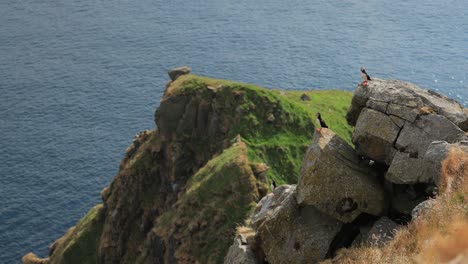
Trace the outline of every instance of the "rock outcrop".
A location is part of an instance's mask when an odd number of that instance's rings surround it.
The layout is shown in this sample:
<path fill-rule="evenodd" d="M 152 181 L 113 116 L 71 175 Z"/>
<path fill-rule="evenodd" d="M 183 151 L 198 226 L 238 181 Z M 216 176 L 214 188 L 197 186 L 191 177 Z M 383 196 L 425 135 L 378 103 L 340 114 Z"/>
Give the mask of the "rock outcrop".
<path fill-rule="evenodd" d="M 341 228 L 343 224 L 338 221 L 317 210 L 312 206 L 299 207 L 296 201 L 296 185 L 282 185 L 274 190 L 274 192 L 264 197 L 258 204 L 250 220 L 252 227 L 256 230 L 258 238 L 261 242 L 260 246 L 268 263 L 304 263 L 317 262 L 325 257 L 334 238 Z"/>
<path fill-rule="evenodd" d="M 430 148 L 433 141 L 445 141 L 449 143 L 454 143 L 462 139 L 468 129 L 468 118 L 467 111 L 460 104 L 453 100 L 431 91 L 424 90 L 412 84 L 394 80 L 389 81 L 377 79 L 369 82 L 367 86 L 359 85 L 355 92 L 347 117 L 348 123 L 356 126 L 353 135 L 353 141 L 359 154 L 377 162 L 385 164 L 389 167 L 386 177 L 388 181 L 399 184 L 429 183 L 434 181 L 434 173 L 428 172 L 428 167 L 434 160 L 434 149 Z"/>
<path fill-rule="evenodd" d="M 389 115 L 396 116 L 411 123 L 415 121 L 419 115 L 423 115 L 432 112 L 445 117 L 464 131 L 468 131 L 468 112 L 464 107 L 454 100 L 446 97 L 430 90 L 424 90 L 413 84 L 397 80 L 384 80 L 374 79 L 365 86 L 359 85 L 354 94 L 351 107 L 346 117 L 348 122 L 355 127 L 361 112 L 365 108 L 370 108 Z"/>
<path fill-rule="evenodd" d="M 297 102 L 269 90 L 249 85 L 182 74 L 174 78 L 166 89 L 155 117 L 157 129 L 138 134 L 126 151 L 117 174 L 110 185 L 101 192 L 103 205 L 95 208 L 64 236 L 52 245 L 49 258 L 40 259 L 31 254 L 24 257 L 24 262 L 66 263 L 219 263 L 223 261 L 235 232 L 235 227 L 243 223 L 246 215 L 267 191 L 266 182 L 273 178 L 280 182 L 294 181 L 300 168 L 299 164 L 308 146 L 307 142 L 314 130 L 310 112 L 298 104 L 302 102 L 298 97 Z M 287 145 L 271 139 L 277 135 L 288 141 Z M 254 157 L 254 163 L 248 157 Z"/>
<path fill-rule="evenodd" d="M 157 129 L 143 132 L 136 136 L 121 162 L 118 174 L 101 193 L 103 204 L 95 207 L 50 248 L 49 258 L 40 259 L 32 253 L 23 257 L 23 263 L 221 263 L 307 263 L 315 263 L 334 255 L 338 249 L 361 243 L 381 246 L 389 241 L 401 226 L 431 207 L 426 199 L 432 196 L 444 169 L 441 164 L 453 147 L 468 153 L 467 110 L 451 99 L 400 81 L 371 80 L 367 86 L 358 86 L 347 116 L 348 123 L 356 127 L 352 137 L 355 150 L 329 128 L 315 132 L 311 117 L 315 114 L 300 105 L 307 97 L 297 95 L 297 101 L 291 101 L 285 93 L 277 93 L 251 86 L 187 75 L 191 69 L 175 69 L 155 116 Z M 274 179 L 278 183 L 294 183 L 298 177 L 297 186 L 284 184 L 267 194 L 267 183 Z M 446 177 L 443 188 L 457 184 Z M 247 234 L 238 226 L 245 223 Z M 247 213 L 253 211 L 252 215 L 245 220 Z"/>
<path fill-rule="evenodd" d="M 373 171 L 371 167 L 366 165 L 346 142 L 329 129 L 321 129 L 321 132 L 315 133 L 310 146 L 305 156 L 298 183 L 297 192 L 297 202 L 302 205 L 312 205 L 324 213 L 329 215 L 334 218 L 346 223 L 351 222 L 357 218 L 360 214 L 365 213 L 376 215 L 380 215 L 385 209 L 385 194 L 382 186 L 379 182 L 377 176 L 377 172 Z"/>
<path fill-rule="evenodd" d="M 172 81 L 174 81 L 179 77 L 183 75 L 189 74 L 191 72 L 191 68 L 187 66 L 183 66 L 175 68 L 174 68 L 168 71 L 168 74 Z"/>
<path fill-rule="evenodd" d="M 382 246 L 390 241 L 401 227 L 401 226 L 396 223 L 387 217 L 382 217 L 374 223 L 374 224 L 367 234 L 367 238 L 365 243 L 376 246 Z"/>
<path fill-rule="evenodd" d="M 351 140 L 357 146 L 355 150 L 330 129 L 322 128 L 315 133 L 302 164 L 297 187 L 286 185 L 280 186 L 261 200 L 249 220 L 249 228 L 253 228 L 262 253 L 255 261 L 274 263 L 315 263 L 327 257 L 332 257 L 339 248 L 362 244 L 381 247 L 392 240 L 398 229 L 419 215 L 423 208 L 430 209 L 430 197 L 434 195 L 434 184 L 438 182 L 442 169 L 441 164 L 452 147 L 468 151 L 466 137 L 467 121 L 466 110 L 456 102 L 430 91 L 424 91 L 413 85 L 399 81 L 372 80 L 368 86 L 358 86 L 347 116 L 349 124 L 356 126 Z"/>
<path fill-rule="evenodd" d="M 298 185 L 281 185 L 272 192 L 261 199 L 252 215 L 248 220 L 249 226 L 255 233 L 258 253 L 256 259 L 257 263 L 315 263 L 333 255 L 337 249 L 343 246 L 350 245 L 359 232 L 359 224 L 367 224 L 371 214 L 378 216 L 384 213 L 386 205 L 384 189 L 378 179 L 378 173 L 358 157 L 350 146 L 329 129 L 323 129 L 315 133 L 311 144 L 304 158 L 300 175 Z M 238 263 L 230 257 L 225 259 L 225 263 Z M 232 247 L 237 248 L 238 241 Z"/>
<path fill-rule="evenodd" d="M 224 261 L 224 263 L 229 264 L 257 264 L 257 259 L 254 252 L 253 251 L 249 245 L 245 238 L 238 234 L 234 240 L 234 243 L 229 249 Z"/>

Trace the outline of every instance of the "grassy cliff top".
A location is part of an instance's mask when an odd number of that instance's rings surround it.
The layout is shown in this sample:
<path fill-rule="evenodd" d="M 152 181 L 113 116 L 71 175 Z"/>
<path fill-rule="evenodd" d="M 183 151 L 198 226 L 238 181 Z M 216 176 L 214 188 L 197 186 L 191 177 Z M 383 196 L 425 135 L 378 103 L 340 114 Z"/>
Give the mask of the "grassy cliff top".
<path fill-rule="evenodd" d="M 307 113 L 310 119 L 314 121 L 314 125 L 317 126 L 315 119 L 315 113 L 320 112 L 327 125 L 341 137 L 351 144 L 351 139 L 352 127 L 348 125 L 345 119 L 346 113 L 351 103 L 353 93 L 348 91 L 340 90 L 292 90 L 270 89 L 250 84 L 245 83 L 199 76 L 190 74 L 191 75 L 184 75 L 180 77 L 170 85 L 166 93 L 168 95 L 177 95 L 177 94 L 194 92 L 207 88 L 215 90 L 219 90 L 227 87 L 231 87 L 238 90 L 248 90 L 267 97 L 273 101 L 281 102 L 286 105 L 291 104 L 292 110 L 300 109 Z M 307 99 L 300 99 L 306 97 Z"/>
<path fill-rule="evenodd" d="M 352 92 L 336 90 L 305 90 L 301 91 L 272 89 L 268 89 L 249 84 L 190 75 L 185 75 L 180 77 L 169 86 L 165 93 L 165 98 L 181 96 L 202 96 L 215 108 L 225 116 L 221 119 L 231 124 L 229 131 L 230 139 L 239 134 L 248 147 L 249 161 L 266 163 L 270 168 L 267 178 L 274 179 L 279 184 L 296 182 L 304 153 L 309 145 L 316 126 L 316 113 L 320 112 L 327 125 L 346 141 L 351 144 L 351 136 L 352 128 L 346 123 L 345 116 L 351 102 Z M 217 99 L 212 99 L 215 93 Z"/>
<path fill-rule="evenodd" d="M 159 261 L 189 263 L 197 261 L 201 263 L 220 263 L 232 241 L 236 226 L 241 225 L 254 205 L 267 191 L 268 184 L 273 178 L 278 184 L 296 183 L 304 155 L 311 142 L 316 126 L 316 112 L 320 112 L 330 128 L 347 141 L 351 141 L 351 129 L 344 118 L 353 94 L 343 91 L 286 91 L 262 88 L 254 85 L 190 75 L 185 75 L 170 84 L 154 117 L 159 126 L 156 130 L 140 134 L 127 150 L 119 172 L 103 196 L 106 207 L 96 207 L 62 238 L 56 244 L 56 249 L 49 263 L 67 262 L 94 263 L 101 257 L 108 261 L 118 257 L 122 263 L 153 263 Z"/>

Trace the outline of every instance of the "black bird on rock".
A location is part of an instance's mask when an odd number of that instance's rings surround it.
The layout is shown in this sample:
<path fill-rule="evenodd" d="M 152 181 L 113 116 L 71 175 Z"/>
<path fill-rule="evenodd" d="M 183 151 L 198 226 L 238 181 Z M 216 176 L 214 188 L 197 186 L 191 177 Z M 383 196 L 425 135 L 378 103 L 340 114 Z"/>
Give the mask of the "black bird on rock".
<path fill-rule="evenodd" d="M 316 130 L 319 132 L 320 132 L 322 128 L 328 128 L 327 124 L 325 122 L 322 118 L 320 113 L 318 112 L 317 111 L 316 118 L 317 116 L 317 121 L 320 126 L 321 127 Z"/>
<path fill-rule="evenodd" d="M 270 187 L 272 192 L 273 197 L 275 197 L 274 193 L 274 189 L 275 190 L 277 186 L 275 180 L 274 182 L 274 178 L 273 180 L 272 178 Z"/>
<path fill-rule="evenodd" d="M 363 86 L 367 86 L 367 82 L 371 80 L 371 78 L 367 73 L 363 65 L 360 70 L 361 72 L 361 76 L 363 80 L 364 81 L 360 84 Z"/>

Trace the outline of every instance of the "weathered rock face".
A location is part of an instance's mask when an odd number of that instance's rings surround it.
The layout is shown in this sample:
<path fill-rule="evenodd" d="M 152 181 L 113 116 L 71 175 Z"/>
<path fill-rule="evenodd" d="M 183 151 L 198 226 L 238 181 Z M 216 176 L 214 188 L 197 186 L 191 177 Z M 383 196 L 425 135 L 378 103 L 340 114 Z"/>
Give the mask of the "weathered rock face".
<path fill-rule="evenodd" d="M 431 168 L 431 163 L 438 162 L 443 159 L 443 155 L 439 157 L 434 156 L 435 150 L 430 148 L 432 141 L 445 141 L 449 143 L 457 142 L 465 135 L 464 131 L 468 131 L 468 118 L 467 111 L 457 102 L 434 92 L 421 89 L 415 85 L 397 80 L 375 80 L 368 82 L 368 86 L 359 85 L 352 100 L 352 104 L 347 115 L 348 124 L 355 125 L 355 130 L 352 138 L 358 153 L 375 161 L 385 164 L 389 167 L 386 179 L 392 183 L 403 184 L 411 184 L 421 182 L 427 183 L 433 182 L 437 168 Z"/>
<path fill-rule="evenodd" d="M 305 156 L 298 183 L 297 192 L 297 202 L 302 205 L 312 205 L 321 211 L 343 222 L 350 222 L 363 212 L 374 215 L 379 215 L 385 210 L 385 197 L 383 189 L 379 183 L 376 174 L 369 166 L 365 165 L 348 144 L 329 129 L 322 129 L 320 133 L 315 133 L 313 138 L 312 143 Z"/>
<path fill-rule="evenodd" d="M 274 194 L 270 194 L 264 197 L 259 203 L 251 219 L 252 226 L 256 229 L 257 235 L 262 242 L 261 247 L 265 255 L 265 260 L 269 263 L 315 263 L 325 258 L 332 240 L 339 231 L 342 225 L 340 222 L 320 212 L 312 206 L 307 206 L 300 208 L 296 202 L 295 192 L 296 186 L 283 185 L 275 189 Z"/>
<path fill-rule="evenodd" d="M 413 123 L 406 122 L 398 138 L 395 143 L 395 147 L 400 151 L 417 155 L 424 155 L 431 142 L 438 140 L 446 141 L 452 143 L 457 141 L 464 133 L 461 129 L 442 115 L 432 114 L 421 116 Z"/>
<path fill-rule="evenodd" d="M 168 74 L 172 81 L 174 81 L 179 77 L 182 75 L 188 74 L 191 72 L 191 68 L 187 66 L 184 66 L 180 67 L 174 68 L 168 71 Z"/>
<path fill-rule="evenodd" d="M 413 84 L 397 80 L 384 80 L 375 79 L 369 81 L 367 86 L 363 86 L 359 85 L 355 92 L 351 106 L 346 117 L 350 125 L 355 125 L 362 109 L 366 107 L 385 113 L 389 115 L 397 116 L 412 123 L 420 113 L 421 108 L 428 107 L 435 113 L 443 116 L 465 131 L 468 131 L 468 119 L 467 110 L 457 102 L 451 99 L 432 91 L 424 90 Z"/>
<path fill-rule="evenodd" d="M 257 260 L 255 254 L 250 247 L 245 239 L 238 235 L 234 240 L 233 244 L 229 249 L 224 261 L 225 264 L 257 264 Z"/>
<path fill-rule="evenodd" d="M 184 75 L 169 83 L 154 118 L 158 128 L 152 131 L 145 131 L 136 136 L 121 162 L 118 173 L 110 185 L 102 191 L 103 206 L 86 228 L 74 227 L 76 233 L 67 234 L 55 243 L 49 259 L 38 259 L 31 255 L 25 256 L 25 261 L 49 261 L 46 263 L 74 263 L 61 260 L 71 257 L 82 263 L 220 263 L 224 258 L 237 225 L 243 222 L 247 213 L 266 191 L 266 172 L 276 175 L 283 171 L 298 171 L 297 161 L 306 148 L 305 139 L 312 137 L 313 125 L 308 112 L 296 106 L 289 100 L 269 91 L 255 87 L 189 75 Z M 286 147 L 279 142 L 262 144 L 276 134 L 296 140 Z M 247 157 L 247 151 L 254 152 L 259 157 L 253 165 Z M 75 236 L 86 242 L 86 247 L 76 241 Z M 255 144 L 247 146 L 243 143 L 244 139 Z M 266 120 L 270 113 L 275 119 Z M 232 144 L 237 134 L 236 144 Z"/>
<path fill-rule="evenodd" d="M 415 206 L 411 213 L 412 219 L 413 220 L 417 219 L 419 217 L 423 214 L 428 210 L 429 210 L 434 206 L 435 202 L 436 201 L 432 199 L 428 199 Z"/>
<path fill-rule="evenodd" d="M 400 128 L 390 117 L 382 113 L 369 108 L 365 108 L 361 111 L 361 115 L 356 124 L 352 139 L 357 148 L 358 153 L 372 158 L 373 160 L 388 163 L 392 158 L 395 152 L 393 146 L 394 142 L 398 135 Z"/>
<path fill-rule="evenodd" d="M 387 217 L 382 217 L 374 223 L 374 224 L 367 234 L 366 239 L 364 243 L 372 245 L 381 246 L 387 243 L 393 238 L 397 231 L 402 227 Z"/>
<path fill-rule="evenodd" d="M 435 184 L 439 186 L 440 182 L 441 168 L 441 164 L 443 160 L 445 160 L 450 149 L 454 147 L 458 147 L 468 153 L 468 141 L 464 140 L 453 144 L 450 144 L 444 141 L 435 141 L 431 143 L 426 152 L 424 156 L 427 166 L 426 172 L 432 179 Z"/>

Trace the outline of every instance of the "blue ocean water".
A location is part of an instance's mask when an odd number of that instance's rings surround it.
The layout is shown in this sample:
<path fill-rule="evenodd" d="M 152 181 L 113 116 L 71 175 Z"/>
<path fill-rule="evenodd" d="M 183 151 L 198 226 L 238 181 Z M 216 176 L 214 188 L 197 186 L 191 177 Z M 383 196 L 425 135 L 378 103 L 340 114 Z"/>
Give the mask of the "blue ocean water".
<path fill-rule="evenodd" d="M 6 263 L 19 263 L 22 255 L 32 251 L 43 257 L 47 255 L 47 246 L 61 236 L 94 205 L 100 202 L 100 191 L 112 180 L 125 149 L 138 131 L 154 128 L 153 116 L 167 79 L 166 70 L 174 66 L 189 65 L 196 74 L 253 83 L 272 88 L 299 89 L 326 89 L 331 88 L 353 90 L 360 81 L 359 67 L 364 64 L 372 77 L 403 79 L 440 92 L 468 105 L 468 0 L 427 1 L 339 0 L 291 1 L 271 0 L 195 0 L 191 1 L 131 0 L 79 0 L 69 1 L 47 0 L 1 0 L 0 5 L 0 259 Z"/>

